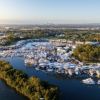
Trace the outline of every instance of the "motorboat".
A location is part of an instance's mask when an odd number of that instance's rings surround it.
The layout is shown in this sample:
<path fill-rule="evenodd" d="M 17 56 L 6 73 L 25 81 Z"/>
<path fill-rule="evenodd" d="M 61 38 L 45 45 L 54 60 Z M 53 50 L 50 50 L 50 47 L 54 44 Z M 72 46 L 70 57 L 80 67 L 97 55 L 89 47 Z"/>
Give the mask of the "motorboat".
<path fill-rule="evenodd" d="M 37 67 L 34 69 L 39 70 L 41 70 Z"/>
<path fill-rule="evenodd" d="M 99 81 L 98 79 L 97 84 L 100 85 L 100 80 Z"/>
<path fill-rule="evenodd" d="M 49 72 L 53 72 L 53 69 L 50 68 L 46 70 Z"/>
<path fill-rule="evenodd" d="M 88 78 L 83 80 L 82 79 L 82 83 L 87 84 L 95 84 L 95 82 L 92 78 Z"/>

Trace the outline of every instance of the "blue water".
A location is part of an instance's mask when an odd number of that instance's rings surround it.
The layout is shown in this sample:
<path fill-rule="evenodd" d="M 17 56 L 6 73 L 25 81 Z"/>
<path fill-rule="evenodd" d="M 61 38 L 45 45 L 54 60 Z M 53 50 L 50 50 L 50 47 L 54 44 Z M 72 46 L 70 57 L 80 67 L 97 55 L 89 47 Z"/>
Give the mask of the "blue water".
<path fill-rule="evenodd" d="M 18 58 L 9 59 L 9 58 L 5 60 L 8 60 L 14 67 L 14 68 L 22 70 L 28 74 L 30 76 L 36 76 L 43 80 L 48 81 L 49 83 L 57 85 L 60 89 L 61 92 L 60 97 L 61 100 L 100 100 L 100 86 L 94 85 L 86 85 L 81 83 L 81 80 L 75 79 L 69 79 L 65 78 L 55 75 L 52 73 L 46 73 L 41 71 L 37 71 L 33 68 L 29 68 L 29 67 L 24 65 L 24 61 L 23 58 L 22 58 L 16 57 Z M 0 83 L 0 89 L 1 87 L 2 83 L 4 88 L 5 86 L 5 90 L 7 88 L 8 90 L 7 92 L 5 91 L 4 92 L 0 91 L 0 98 L 2 98 L 4 99 L 0 99 L 1 100 L 26 100 L 23 96 L 19 95 L 11 89 L 8 89 L 8 88 L 4 83 L 3 84 L 1 80 Z M 2 95 L 3 92 L 5 96 L 6 94 L 10 97 L 7 99 L 3 98 Z M 11 97 L 9 96 L 11 91 L 12 91 L 12 92 L 11 98 L 13 99 L 8 99 Z"/>
<path fill-rule="evenodd" d="M 27 100 L 24 96 L 20 95 L 12 89 L 6 85 L 3 81 L 0 80 L 0 100 Z"/>

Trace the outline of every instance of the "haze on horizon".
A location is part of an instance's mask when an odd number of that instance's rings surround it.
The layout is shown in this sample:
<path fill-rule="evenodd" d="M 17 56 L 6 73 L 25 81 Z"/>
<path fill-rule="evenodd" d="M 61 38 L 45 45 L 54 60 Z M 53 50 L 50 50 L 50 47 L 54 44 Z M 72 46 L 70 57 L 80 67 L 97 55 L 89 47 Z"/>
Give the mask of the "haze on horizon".
<path fill-rule="evenodd" d="M 100 0 L 0 0 L 0 24 L 46 24 L 50 23 L 57 24 L 74 24 L 91 23 L 100 23 Z"/>

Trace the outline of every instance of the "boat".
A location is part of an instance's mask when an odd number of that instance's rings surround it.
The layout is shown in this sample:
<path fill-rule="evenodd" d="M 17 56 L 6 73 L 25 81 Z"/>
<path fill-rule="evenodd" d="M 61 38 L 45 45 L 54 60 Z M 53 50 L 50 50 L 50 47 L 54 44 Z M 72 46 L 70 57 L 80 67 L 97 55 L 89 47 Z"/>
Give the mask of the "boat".
<path fill-rule="evenodd" d="M 98 79 L 97 84 L 100 85 L 100 80 L 99 81 Z"/>
<path fill-rule="evenodd" d="M 37 67 L 34 69 L 39 70 L 41 70 Z"/>
<path fill-rule="evenodd" d="M 51 68 L 47 69 L 48 72 L 53 72 L 53 69 L 49 69 Z"/>
<path fill-rule="evenodd" d="M 82 79 L 82 83 L 87 84 L 95 84 L 95 82 L 92 78 L 88 78 L 83 80 Z"/>

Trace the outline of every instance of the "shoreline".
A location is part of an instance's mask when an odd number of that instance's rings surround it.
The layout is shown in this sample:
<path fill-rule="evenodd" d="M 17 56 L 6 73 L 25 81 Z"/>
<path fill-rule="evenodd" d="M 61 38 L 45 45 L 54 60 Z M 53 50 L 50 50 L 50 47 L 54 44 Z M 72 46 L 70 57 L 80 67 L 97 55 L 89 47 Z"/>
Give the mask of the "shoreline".
<path fill-rule="evenodd" d="M 3 83 L 4 81 L 4 84 L 10 88 L 15 92 L 20 95 L 24 97 L 28 100 L 29 100 L 29 98 L 23 94 L 16 90 L 17 89 L 13 87 L 8 84 L 4 79 L 0 77 L 0 79 Z"/>
<path fill-rule="evenodd" d="M 1 63 L 8 64 L 8 69 L 6 69 L 4 71 L 4 68 L 2 72 L 0 68 L 0 79 L 4 81 L 7 85 L 16 91 L 16 92 L 21 94 L 30 100 L 40 100 L 38 99 L 42 98 L 46 100 L 58 100 L 58 96 L 57 98 L 58 94 L 58 92 L 59 92 L 57 87 L 53 85 L 52 85 L 40 80 L 39 78 L 35 77 L 34 76 L 30 78 L 28 76 L 27 79 L 24 80 L 23 78 L 24 82 L 25 83 L 20 83 L 19 81 L 19 84 L 15 85 L 13 84 L 17 84 L 13 82 L 11 78 L 8 78 L 7 73 L 8 75 L 7 71 L 11 70 L 9 71 L 14 70 L 16 74 L 17 71 L 18 73 L 23 75 L 27 75 L 27 74 L 24 73 L 25 74 L 23 74 L 22 73 L 22 72 L 13 68 L 12 68 L 10 64 L 3 61 L 0 61 L 0 66 L 3 65 Z M 34 88 L 33 91 L 34 92 L 29 92 L 28 94 L 28 91 L 30 91 L 32 91 L 32 90 L 28 89 L 28 90 L 27 89 L 27 87 L 29 87 L 34 86 L 35 89 L 38 83 L 40 90 L 39 88 L 39 92 L 37 89 L 36 90 L 35 92 Z M 36 93 L 37 90 L 39 93 L 37 94 L 36 99 L 34 93 Z M 26 88 L 23 84 L 29 84 Z M 51 95 L 50 97 L 49 98 L 49 94 L 46 94 L 49 92 Z M 45 91 L 41 96 L 39 95 L 44 91 Z M 17 88 L 21 85 L 22 87 L 21 88 Z M 45 95 L 44 97 L 40 97 L 44 94 Z M 26 92 L 22 89 L 24 89 L 27 90 L 27 91 Z M 33 83 L 36 81 L 37 84 Z M 5 66 L 1 66 L 4 67 L 5 68 Z M 22 80 L 23 79 L 19 80 L 22 81 Z M 30 80 L 31 82 L 32 83 L 29 82 Z M 43 91 L 41 89 L 42 87 Z M 53 96 L 55 97 L 51 97 L 51 96 Z M 16 78 L 15 81 L 17 80 Z M 51 90 L 54 89 L 53 91 Z M 13 77 L 12 75 L 11 77 Z M 47 93 L 47 89 L 48 91 Z M 5 71 L 7 72 L 4 72 Z M 47 97 L 46 96 L 47 95 Z"/>

